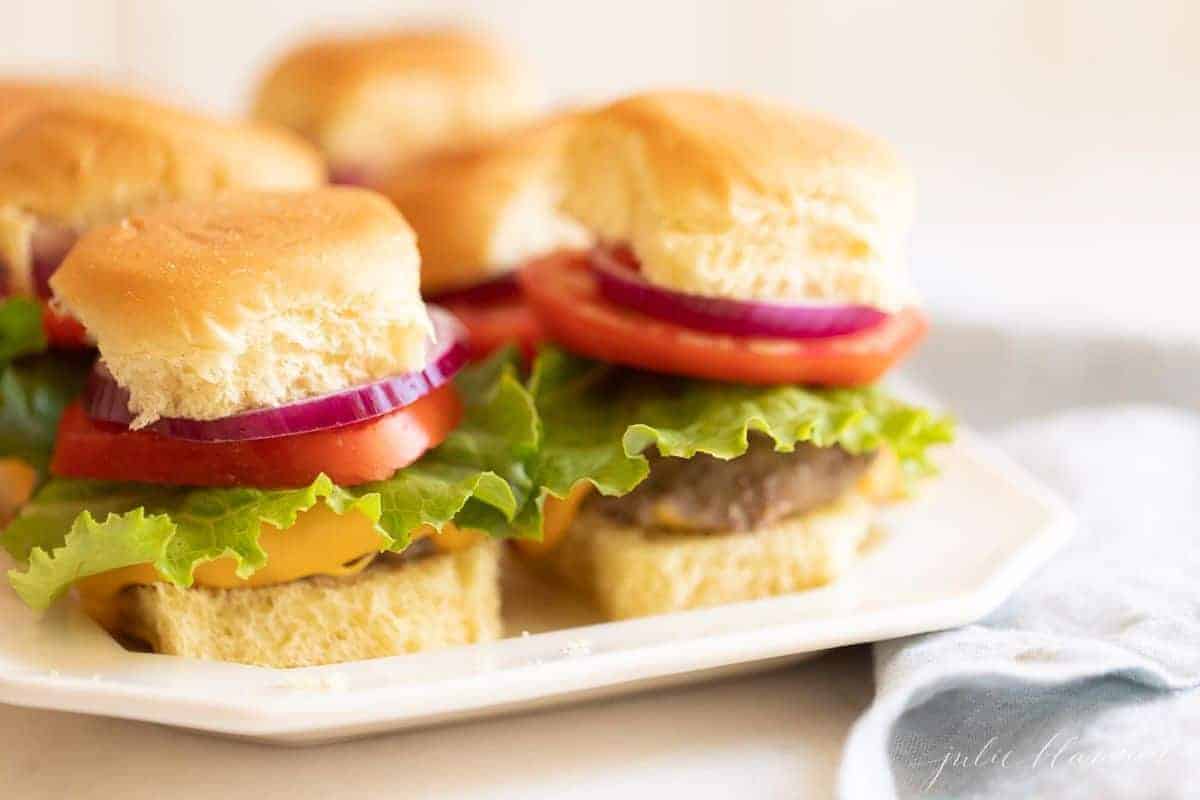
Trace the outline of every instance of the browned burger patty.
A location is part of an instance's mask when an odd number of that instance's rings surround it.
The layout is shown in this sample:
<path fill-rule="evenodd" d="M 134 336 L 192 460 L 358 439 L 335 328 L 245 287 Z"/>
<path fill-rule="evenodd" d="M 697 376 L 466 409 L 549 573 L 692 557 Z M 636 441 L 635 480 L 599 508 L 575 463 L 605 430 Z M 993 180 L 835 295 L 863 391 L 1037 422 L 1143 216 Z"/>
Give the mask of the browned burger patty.
<path fill-rule="evenodd" d="M 744 531 L 762 527 L 792 515 L 803 514 L 835 501 L 857 481 L 874 459 L 875 453 L 853 455 L 838 447 L 821 448 L 802 443 L 791 453 L 776 452 L 767 436 L 753 434 L 746 454 L 728 462 L 701 453 L 689 459 L 668 458 L 648 453 L 652 467 L 648 478 L 624 497 L 594 497 L 589 501 L 590 507 L 617 521 L 649 530 L 663 529 L 699 532 Z"/>

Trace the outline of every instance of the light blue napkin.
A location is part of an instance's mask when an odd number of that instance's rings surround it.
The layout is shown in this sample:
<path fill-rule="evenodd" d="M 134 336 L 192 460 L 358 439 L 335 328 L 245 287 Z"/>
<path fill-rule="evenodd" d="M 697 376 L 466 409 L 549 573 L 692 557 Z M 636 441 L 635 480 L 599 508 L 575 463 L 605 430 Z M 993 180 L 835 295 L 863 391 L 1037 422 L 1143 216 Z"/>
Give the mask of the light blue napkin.
<path fill-rule="evenodd" d="M 947 798 L 1163 799 L 1200 797 L 1200 655 L 1200 414 L 1162 407 L 1124 406 L 1063 412 L 1008 429 L 998 438 L 1001 445 L 1036 475 L 1064 495 L 1077 512 L 1081 527 L 1074 541 L 1000 610 L 976 626 L 884 643 L 875 647 L 877 697 L 848 739 L 839 773 L 839 793 L 844 799 Z M 970 530 L 963 530 L 964 546 L 970 546 Z M 979 512 L 1003 515 L 1001 507 Z"/>

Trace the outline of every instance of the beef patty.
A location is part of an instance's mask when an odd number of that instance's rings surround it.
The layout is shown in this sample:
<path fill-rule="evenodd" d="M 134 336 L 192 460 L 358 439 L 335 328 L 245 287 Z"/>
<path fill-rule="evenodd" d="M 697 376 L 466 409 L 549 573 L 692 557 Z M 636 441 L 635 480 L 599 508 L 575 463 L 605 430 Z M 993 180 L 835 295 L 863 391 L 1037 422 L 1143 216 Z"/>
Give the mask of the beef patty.
<path fill-rule="evenodd" d="M 823 448 L 801 443 L 790 453 L 776 452 L 769 437 L 752 433 L 746 454 L 729 462 L 701 453 L 690 459 L 670 458 L 648 453 L 651 466 L 649 477 L 630 493 L 622 497 L 595 496 L 589 502 L 589 508 L 618 521 L 645 529 L 701 532 L 744 531 L 762 527 L 792 515 L 803 514 L 835 501 L 857 481 L 874 459 L 875 453 L 854 455 L 838 447 Z"/>

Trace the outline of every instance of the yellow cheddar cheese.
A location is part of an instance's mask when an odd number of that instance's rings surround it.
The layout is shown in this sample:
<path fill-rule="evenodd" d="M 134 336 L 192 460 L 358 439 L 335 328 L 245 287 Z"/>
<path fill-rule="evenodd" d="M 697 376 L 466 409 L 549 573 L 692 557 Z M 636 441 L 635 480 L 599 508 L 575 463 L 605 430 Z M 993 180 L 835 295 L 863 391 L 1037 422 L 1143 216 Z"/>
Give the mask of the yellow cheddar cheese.
<path fill-rule="evenodd" d="M 574 485 L 565 498 L 547 497 L 543 510 L 543 535 L 541 540 L 523 539 L 515 540 L 515 544 L 525 556 L 540 557 L 555 549 L 565 536 L 571 524 L 577 515 L 584 500 L 590 495 L 594 488 L 590 482 L 580 481 Z"/>
<path fill-rule="evenodd" d="M 0 459 L 0 524 L 7 522 L 30 497 L 36 481 L 36 472 L 31 466 L 17 459 Z"/>
<path fill-rule="evenodd" d="M 345 576 L 357 574 L 367 567 L 384 542 L 368 518 L 355 511 L 340 515 L 321 503 L 299 515 L 294 525 L 284 531 L 264 523 L 258 541 L 267 555 L 266 564 L 247 578 L 236 576 L 236 561 L 231 557 L 224 557 L 198 565 L 194 572 L 195 586 L 224 589 L 269 586 L 316 575 Z M 116 596 L 128 586 L 148 584 L 165 580 L 149 563 L 110 571 L 82 579 L 76 585 L 85 612 L 110 631 L 119 628 L 119 606 Z M 438 535 L 428 525 L 414 532 L 414 540 L 434 535 L 435 547 L 444 552 L 465 549 L 477 543 L 483 535 L 475 531 L 459 529 L 448 523 Z"/>
<path fill-rule="evenodd" d="M 890 447 L 884 446 L 879 451 L 873 462 L 857 483 L 857 490 L 873 502 L 880 505 L 896 502 L 905 499 L 909 496 L 909 485 L 897 455 Z"/>

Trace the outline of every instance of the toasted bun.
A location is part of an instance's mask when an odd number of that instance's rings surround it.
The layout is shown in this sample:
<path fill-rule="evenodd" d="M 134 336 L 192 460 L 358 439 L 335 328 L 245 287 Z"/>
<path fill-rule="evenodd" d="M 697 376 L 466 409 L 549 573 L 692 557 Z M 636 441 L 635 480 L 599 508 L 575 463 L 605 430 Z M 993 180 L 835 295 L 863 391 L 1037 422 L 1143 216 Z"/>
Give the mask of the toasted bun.
<path fill-rule="evenodd" d="M 495 640 L 501 635 L 498 544 L 489 542 L 462 551 L 401 563 L 378 562 L 359 575 L 348 578 L 316 577 L 270 587 L 234 589 L 186 589 L 163 583 L 132 588 L 123 595 L 123 632 L 148 643 L 158 652 L 189 657 L 285 668 L 338 663 Z"/>
<path fill-rule="evenodd" d="M 318 395 L 423 366 L 429 323 L 418 288 L 419 259 L 412 232 L 386 198 L 362 189 L 328 188 L 298 193 L 228 193 L 216 201 L 174 204 L 89 231 L 74 247 L 50 282 L 57 299 L 94 334 L 103 360 L 116 380 L 129 391 L 137 428 L 162 416 L 211 419 Z"/>
<path fill-rule="evenodd" d="M 579 516 L 561 545 L 549 554 L 546 564 L 590 596 L 612 620 L 674 612 L 727 603 L 752 600 L 814 588 L 836 579 L 850 567 L 869 531 L 874 509 L 866 500 L 853 493 L 831 508 L 744 533 L 692 534 L 653 534 L 616 524 L 591 512 Z"/>
<path fill-rule="evenodd" d="M 406 164 L 385 181 L 383 189 L 415 229 L 422 258 L 422 292 L 427 295 L 468 287 L 509 272 L 530 258 L 564 247 L 586 247 L 590 238 L 584 228 L 560 212 L 561 188 L 559 170 L 561 151 L 571 120 L 565 117 L 535 125 L 472 147 L 442 150 Z"/>
<path fill-rule="evenodd" d="M 566 152 L 566 209 L 605 240 L 628 243 L 640 261 L 647 280 L 677 291 L 727 298 L 790 301 L 813 300 L 861 303 L 893 309 L 913 302 L 903 251 L 913 212 L 913 187 L 910 174 L 884 142 L 841 123 L 762 102 L 717 94 L 677 92 L 641 95 L 617 102 L 583 117 Z"/>
<path fill-rule="evenodd" d="M 524 68 L 488 37 L 457 30 L 429 30 L 323 38 L 294 49 L 275 65 L 257 91 L 254 116 L 293 129 L 320 146 L 335 168 L 364 168 L 376 171 L 432 148 L 463 144 L 528 120 L 534 112 L 538 94 Z"/>

